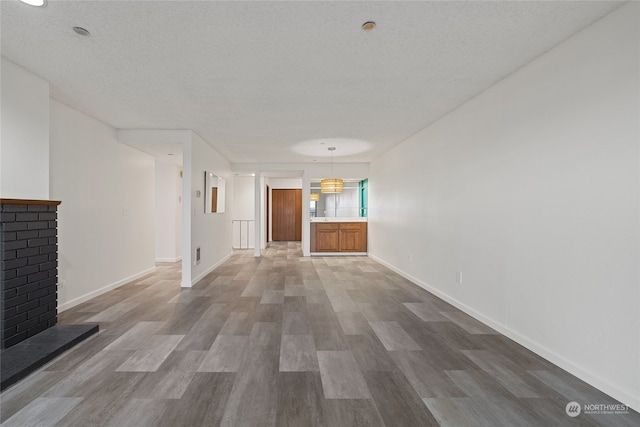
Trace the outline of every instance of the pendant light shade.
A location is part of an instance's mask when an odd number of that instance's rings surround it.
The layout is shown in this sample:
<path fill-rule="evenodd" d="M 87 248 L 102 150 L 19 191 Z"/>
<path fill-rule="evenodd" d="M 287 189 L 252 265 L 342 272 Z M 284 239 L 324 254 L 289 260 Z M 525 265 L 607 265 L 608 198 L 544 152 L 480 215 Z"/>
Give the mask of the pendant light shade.
<path fill-rule="evenodd" d="M 339 178 L 327 178 L 321 180 L 321 193 L 343 193 L 343 180 Z M 333 152 L 337 149 L 334 147 L 329 147 L 328 149 L 331 153 L 331 175 L 333 175 Z"/>
<path fill-rule="evenodd" d="M 343 193 L 343 180 L 338 178 L 330 178 L 321 180 L 321 193 Z"/>
<path fill-rule="evenodd" d="M 320 197 L 320 194 L 318 193 L 311 193 L 310 196 L 310 201 L 316 202 L 319 201 Z"/>

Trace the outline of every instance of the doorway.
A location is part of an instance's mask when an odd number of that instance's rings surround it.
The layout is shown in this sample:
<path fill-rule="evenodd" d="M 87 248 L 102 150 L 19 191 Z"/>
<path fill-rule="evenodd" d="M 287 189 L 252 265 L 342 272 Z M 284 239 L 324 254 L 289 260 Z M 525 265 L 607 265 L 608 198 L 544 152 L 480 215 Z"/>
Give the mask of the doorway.
<path fill-rule="evenodd" d="M 302 189 L 273 189 L 271 198 L 272 214 L 272 241 L 302 241 Z"/>

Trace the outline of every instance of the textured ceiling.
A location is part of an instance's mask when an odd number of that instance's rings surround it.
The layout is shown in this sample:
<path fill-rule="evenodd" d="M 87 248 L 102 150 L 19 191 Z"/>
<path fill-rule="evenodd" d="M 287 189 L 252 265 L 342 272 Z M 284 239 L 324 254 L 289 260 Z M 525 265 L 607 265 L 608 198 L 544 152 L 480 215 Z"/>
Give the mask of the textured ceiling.
<path fill-rule="evenodd" d="M 49 1 L 45 8 L 30 7 L 15 1 L 1 1 L 2 55 L 50 81 L 52 97 L 120 129 L 192 129 L 232 162 L 309 162 L 328 155 L 327 144 L 336 146 L 335 161 L 368 161 L 389 149 L 620 5 L 616 2 L 479 2 L 398 2 L 333 2 L 103 1 Z M 81 37 L 71 30 L 76 25 L 90 30 L 91 37 Z M 378 25 L 372 32 L 362 31 L 361 25 L 371 19 Z"/>

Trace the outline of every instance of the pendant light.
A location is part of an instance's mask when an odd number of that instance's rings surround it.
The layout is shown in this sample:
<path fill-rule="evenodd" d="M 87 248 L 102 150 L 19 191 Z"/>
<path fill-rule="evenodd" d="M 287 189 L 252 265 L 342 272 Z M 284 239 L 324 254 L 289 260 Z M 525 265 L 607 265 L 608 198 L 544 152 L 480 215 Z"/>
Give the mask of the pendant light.
<path fill-rule="evenodd" d="M 310 196 L 310 201 L 314 201 L 315 202 L 319 201 L 320 197 L 320 194 L 318 193 L 311 193 Z"/>
<path fill-rule="evenodd" d="M 342 193 L 343 189 L 343 180 L 339 178 L 327 178 L 321 180 L 321 193 Z M 334 147 L 329 147 L 328 149 L 331 154 L 331 176 L 333 176 L 333 152 L 337 149 Z"/>

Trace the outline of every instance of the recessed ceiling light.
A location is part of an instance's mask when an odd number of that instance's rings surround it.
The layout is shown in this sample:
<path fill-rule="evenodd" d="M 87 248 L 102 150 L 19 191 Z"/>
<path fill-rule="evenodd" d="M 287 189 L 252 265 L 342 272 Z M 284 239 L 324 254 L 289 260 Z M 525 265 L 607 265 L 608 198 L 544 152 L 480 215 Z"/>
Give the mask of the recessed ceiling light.
<path fill-rule="evenodd" d="M 368 21 L 364 23 L 361 28 L 365 31 L 369 31 L 373 30 L 376 26 L 375 22 L 373 21 Z"/>
<path fill-rule="evenodd" d="M 43 0 L 19 0 L 22 2 L 28 5 L 32 6 L 41 7 L 45 5 L 47 1 Z"/>
<path fill-rule="evenodd" d="M 91 33 L 87 30 L 81 27 L 73 27 L 73 31 L 82 36 L 89 36 L 90 34 Z"/>

